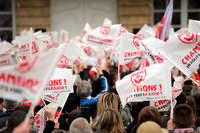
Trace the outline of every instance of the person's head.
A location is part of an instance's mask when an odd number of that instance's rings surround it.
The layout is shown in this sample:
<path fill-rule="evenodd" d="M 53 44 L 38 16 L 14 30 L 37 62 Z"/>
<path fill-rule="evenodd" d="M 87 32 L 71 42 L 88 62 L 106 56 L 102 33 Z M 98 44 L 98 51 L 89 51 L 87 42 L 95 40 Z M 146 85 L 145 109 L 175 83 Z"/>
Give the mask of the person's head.
<path fill-rule="evenodd" d="M 88 121 L 84 118 L 80 117 L 78 118 L 77 118 L 71 123 L 70 128 L 70 133 L 90 133 L 90 127 Z"/>
<path fill-rule="evenodd" d="M 80 107 L 80 97 L 73 93 L 70 93 L 66 102 L 64 106 L 63 111 L 64 113 L 68 112 L 69 113 L 74 110 L 77 109 L 81 108 Z"/>
<path fill-rule="evenodd" d="M 186 104 L 188 104 L 192 109 L 194 114 L 195 120 L 197 117 L 197 106 L 195 101 L 193 97 L 191 96 L 187 96 L 186 99 Z"/>
<path fill-rule="evenodd" d="M 193 85 L 184 85 L 183 88 L 183 92 L 186 96 L 190 96 L 191 95 L 191 91 L 193 87 L 191 86 Z"/>
<path fill-rule="evenodd" d="M 162 129 L 158 124 L 152 121 L 146 121 L 148 122 L 144 122 L 138 127 L 137 132 L 138 133 L 167 133 L 169 132 L 165 129 Z"/>
<path fill-rule="evenodd" d="M 22 122 L 23 122 L 26 116 L 26 113 L 23 111 L 21 111 L 17 110 L 19 111 L 14 111 L 8 119 L 7 124 L 7 128 L 10 132 L 11 131 L 16 127 Z"/>
<path fill-rule="evenodd" d="M 97 113 L 98 117 L 105 109 L 110 109 L 110 108 L 118 110 L 118 100 L 116 94 L 108 92 L 106 92 L 102 94 L 99 99 L 97 106 Z"/>
<path fill-rule="evenodd" d="M 145 107 L 139 112 L 138 119 L 138 124 L 137 122 L 138 126 L 142 123 L 147 121 L 151 121 L 155 122 L 161 126 L 162 120 L 162 118 L 160 114 L 157 109 L 151 106 L 147 106 Z"/>
<path fill-rule="evenodd" d="M 25 111 L 23 112 L 27 113 L 28 113 L 28 112 L 30 108 L 30 106 L 24 105 L 20 105 L 18 106 L 17 106 L 15 110 Z"/>
<path fill-rule="evenodd" d="M 112 58 L 111 57 L 107 57 L 106 59 L 106 63 L 105 63 L 104 67 L 110 68 L 112 65 Z"/>
<path fill-rule="evenodd" d="M 67 120 L 69 127 L 71 125 L 72 121 L 76 119 L 77 118 L 81 117 L 81 111 L 79 110 L 75 110 L 71 111 L 68 115 L 68 122 Z"/>
<path fill-rule="evenodd" d="M 182 92 L 175 98 L 177 102 L 176 105 L 181 104 L 185 104 L 186 100 L 186 95 Z"/>
<path fill-rule="evenodd" d="M 193 81 L 190 79 L 188 79 L 184 81 L 184 85 L 193 85 Z"/>
<path fill-rule="evenodd" d="M 100 116 L 97 120 L 99 128 L 102 131 L 106 131 L 110 133 L 122 133 L 124 132 L 124 128 L 121 116 L 120 116 L 119 112 L 113 109 L 107 109 L 103 111 Z"/>
<path fill-rule="evenodd" d="M 174 123 L 176 128 L 191 128 L 193 126 L 194 122 L 194 117 L 192 109 L 189 105 L 185 104 L 181 104 L 177 105 L 174 109 L 174 115 L 173 113 Z"/>
<path fill-rule="evenodd" d="M 18 105 L 18 103 L 14 101 L 8 100 L 4 100 L 4 103 L 6 110 L 14 110 Z"/>
<path fill-rule="evenodd" d="M 89 81 L 83 80 L 81 82 L 77 87 L 77 95 L 80 96 L 81 99 L 84 99 L 91 95 L 92 90 L 91 83 Z"/>

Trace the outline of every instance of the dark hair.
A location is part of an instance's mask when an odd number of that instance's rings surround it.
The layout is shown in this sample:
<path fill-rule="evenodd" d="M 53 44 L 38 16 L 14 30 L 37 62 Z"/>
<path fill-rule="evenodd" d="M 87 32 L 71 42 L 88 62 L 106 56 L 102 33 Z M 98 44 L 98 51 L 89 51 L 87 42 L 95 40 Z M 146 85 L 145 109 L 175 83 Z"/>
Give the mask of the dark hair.
<path fill-rule="evenodd" d="M 28 113 L 28 112 L 30 108 L 30 106 L 24 105 L 20 105 L 18 106 L 17 106 L 15 110 L 25 111 L 23 112 L 27 113 Z"/>
<path fill-rule="evenodd" d="M 1 105 L 4 101 L 4 99 L 2 98 L 0 98 L 0 103 Z"/>
<path fill-rule="evenodd" d="M 153 121 L 160 125 L 161 127 L 162 122 L 162 118 L 160 114 L 157 109 L 151 106 L 147 106 L 143 108 L 140 112 L 138 118 L 138 124 L 137 122 L 138 127 L 141 123 L 148 121 Z"/>
<path fill-rule="evenodd" d="M 23 122 L 26 116 L 26 113 L 24 111 L 16 110 L 18 111 L 14 111 L 8 119 L 7 126 L 7 130 L 11 131 L 16 127 L 22 122 Z"/>
<path fill-rule="evenodd" d="M 193 87 L 191 86 L 193 85 L 184 85 L 183 88 L 183 92 L 186 96 L 190 96 L 191 95 L 191 91 Z"/>
<path fill-rule="evenodd" d="M 174 109 L 174 111 L 173 118 L 174 116 L 174 121 L 176 128 L 189 128 L 191 127 L 193 123 L 192 124 L 193 120 L 193 113 L 192 109 L 189 105 L 185 104 L 181 104 L 177 105 Z"/>
<path fill-rule="evenodd" d="M 184 104 L 186 101 L 186 95 L 182 92 L 181 91 L 180 95 L 175 98 L 177 102 L 176 105 L 180 104 Z"/>
<path fill-rule="evenodd" d="M 193 81 L 189 79 L 184 81 L 184 85 L 192 85 L 192 83 Z"/>
<path fill-rule="evenodd" d="M 186 103 L 187 104 L 192 108 L 194 114 L 195 120 L 197 117 L 197 105 L 193 97 L 191 96 L 187 96 L 186 99 L 187 100 Z"/>
<path fill-rule="evenodd" d="M 79 110 L 75 110 L 71 111 L 68 115 L 68 125 L 70 126 L 73 120 L 74 120 L 79 117 L 81 117 L 81 111 Z"/>
<path fill-rule="evenodd" d="M 63 108 L 63 111 L 61 111 L 65 113 L 68 112 L 69 113 L 73 110 L 77 108 L 77 106 L 80 106 L 80 97 L 73 93 L 70 93 L 66 102 Z"/>
<path fill-rule="evenodd" d="M 193 94 L 195 95 L 193 96 L 197 105 L 200 105 L 200 93 L 195 93 L 197 94 Z M 200 106 L 197 106 L 197 110 L 198 114 L 197 113 L 198 117 L 200 115 L 199 111 L 200 113 Z"/>
<path fill-rule="evenodd" d="M 8 99 L 4 100 L 5 107 L 7 110 L 11 110 L 15 109 L 18 105 L 18 103 L 17 102 L 12 100 L 6 100 Z"/>

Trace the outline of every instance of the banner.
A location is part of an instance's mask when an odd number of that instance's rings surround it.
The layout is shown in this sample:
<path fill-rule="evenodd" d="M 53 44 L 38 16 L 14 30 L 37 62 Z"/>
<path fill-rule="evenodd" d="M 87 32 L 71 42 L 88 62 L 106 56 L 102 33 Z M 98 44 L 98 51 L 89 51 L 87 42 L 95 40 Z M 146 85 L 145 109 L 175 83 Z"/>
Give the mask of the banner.
<path fill-rule="evenodd" d="M 85 39 L 86 43 L 93 45 L 106 46 L 114 46 L 116 40 L 117 40 L 120 30 L 121 25 L 119 24 L 115 24 L 117 25 L 104 25 L 97 28 L 91 31 L 85 35 Z"/>
<path fill-rule="evenodd" d="M 158 111 L 162 112 L 165 111 L 169 111 L 169 110 L 171 106 L 171 100 L 160 100 L 156 101 L 150 101 L 150 106 L 152 106 L 158 109 Z M 177 102 L 175 99 L 179 94 L 180 96 L 180 94 L 182 91 L 182 89 L 179 89 L 172 87 L 172 92 L 173 96 L 172 103 L 173 101 L 173 106 L 174 108 Z"/>
<path fill-rule="evenodd" d="M 68 44 L 67 44 L 63 52 L 63 56 L 64 54 L 65 58 L 66 56 L 70 64 L 72 64 L 76 61 L 83 60 L 87 61 L 89 58 L 84 52 L 76 43 L 77 42 L 72 42 Z"/>
<path fill-rule="evenodd" d="M 51 49 L 51 50 L 27 60 L 24 60 L 23 62 L 13 65 L 2 67 L 1 66 L 0 73 L 0 97 L 3 98 L 12 100 L 20 102 L 21 101 L 26 98 L 32 101 L 35 101 L 32 103 L 36 103 L 38 100 L 40 93 L 43 88 L 45 88 L 46 84 L 52 73 L 60 56 L 60 52 L 56 49 Z"/>
<path fill-rule="evenodd" d="M 145 24 L 139 31 L 137 34 L 137 36 L 140 36 L 140 40 L 146 39 L 152 37 L 156 36 L 155 35 L 155 30 L 151 27 Z"/>
<path fill-rule="evenodd" d="M 38 111 L 34 118 L 34 126 L 38 129 L 38 133 L 43 133 L 43 131 L 46 125 L 47 119 L 47 117 L 45 117 L 45 112 L 43 107 L 39 112 Z"/>
<path fill-rule="evenodd" d="M 17 47 L 18 47 L 16 55 L 17 55 L 17 58 L 19 62 L 28 58 L 31 58 L 32 56 L 32 48 L 33 34 L 32 29 L 29 31 L 25 31 L 24 34 L 23 32 L 21 36 L 16 37 L 16 38 L 15 42 Z"/>
<path fill-rule="evenodd" d="M 59 41 L 61 43 L 67 43 L 68 39 L 68 32 L 62 29 L 60 32 L 60 36 Z"/>
<path fill-rule="evenodd" d="M 128 32 L 125 32 L 122 36 L 120 41 L 120 45 L 119 49 L 120 53 L 119 62 L 121 65 L 124 65 L 128 63 L 137 57 L 139 57 L 143 55 L 143 53 L 140 48 L 138 42 L 135 38 L 136 38 L 136 35 L 133 34 Z"/>
<path fill-rule="evenodd" d="M 168 40 L 166 44 L 161 47 L 160 50 L 161 54 L 163 55 L 173 64 L 181 71 L 187 76 L 195 81 L 196 79 L 192 77 L 192 72 L 197 69 L 199 68 L 200 60 L 200 44 L 199 40 L 200 38 L 200 34 L 194 33 L 182 33 L 184 34 L 179 34 Z"/>
<path fill-rule="evenodd" d="M 12 55 L 11 51 L 12 52 L 15 53 L 13 52 L 14 50 L 13 44 L 12 46 L 10 43 L 9 43 L 5 41 L 1 42 L 0 43 L 0 66 L 9 65 L 13 63 L 11 53 Z"/>
<path fill-rule="evenodd" d="M 44 90 L 43 99 L 48 101 L 52 103 L 57 103 L 60 107 L 64 106 L 66 100 L 67 100 L 69 93 L 72 93 L 73 91 L 73 85 L 76 77 L 72 74 L 72 70 L 70 69 L 66 69 L 56 68 L 50 80 L 49 81 L 48 87 Z"/>
<path fill-rule="evenodd" d="M 43 109 L 47 106 L 44 107 L 38 111 L 34 118 L 34 126 L 38 129 L 38 133 L 43 133 L 44 130 L 46 126 L 46 123 L 48 119 L 46 115 L 45 114 L 45 110 Z M 51 110 L 54 117 L 55 119 L 55 114 L 57 110 L 58 106 L 56 104 L 52 103 L 51 103 L 47 105 L 48 109 L 49 107 L 50 109 Z"/>
<path fill-rule="evenodd" d="M 164 62 L 162 63 L 156 64 L 137 71 L 130 74 L 126 76 L 121 80 L 116 82 L 116 88 L 123 106 L 128 102 L 147 101 L 157 100 L 170 99 L 172 98 L 171 81 L 171 72 L 170 70 L 172 66 L 168 62 Z"/>
<path fill-rule="evenodd" d="M 154 60 L 154 64 L 161 63 L 167 59 L 157 50 L 162 46 L 165 45 L 165 42 L 156 38 L 152 37 L 149 38 L 144 40 L 142 40 L 142 41 L 145 47 L 146 47 L 150 50 L 147 50 L 151 53 L 150 55 L 152 56 L 149 56 L 153 59 L 154 56 L 155 62 Z"/>

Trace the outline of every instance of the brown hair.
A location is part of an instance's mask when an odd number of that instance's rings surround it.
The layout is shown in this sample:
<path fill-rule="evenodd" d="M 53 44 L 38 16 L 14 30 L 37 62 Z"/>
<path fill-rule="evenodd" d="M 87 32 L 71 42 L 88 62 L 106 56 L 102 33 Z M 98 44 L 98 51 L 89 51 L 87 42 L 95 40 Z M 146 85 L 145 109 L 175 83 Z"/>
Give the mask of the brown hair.
<path fill-rule="evenodd" d="M 108 92 L 106 92 L 102 94 L 99 99 L 97 106 L 97 116 L 98 116 L 106 109 L 114 109 L 118 110 L 118 100 L 116 94 Z"/>
<path fill-rule="evenodd" d="M 197 115 L 197 106 L 195 101 L 193 97 L 191 96 L 187 96 L 186 99 L 186 104 L 187 104 L 192 108 L 195 119 L 196 121 Z"/>
<path fill-rule="evenodd" d="M 174 121 L 176 128 L 188 128 L 192 127 L 193 123 L 194 117 L 192 109 L 189 105 L 185 104 L 181 104 L 177 105 L 174 109 L 174 111 L 173 118 L 174 116 Z"/>
<path fill-rule="evenodd" d="M 138 116 L 138 124 L 137 122 L 138 127 L 141 123 L 148 121 L 153 121 L 160 125 L 161 127 L 162 119 L 162 118 L 160 114 L 157 109 L 151 106 L 147 106 L 143 108 L 140 112 Z"/>
<path fill-rule="evenodd" d="M 125 129 L 124 131 L 123 121 L 122 123 L 122 118 L 119 113 L 119 112 L 113 109 L 107 109 L 103 111 L 97 121 L 98 121 L 98 125 L 100 130 L 102 131 L 106 131 L 110 133 L 124 133 Z"/>

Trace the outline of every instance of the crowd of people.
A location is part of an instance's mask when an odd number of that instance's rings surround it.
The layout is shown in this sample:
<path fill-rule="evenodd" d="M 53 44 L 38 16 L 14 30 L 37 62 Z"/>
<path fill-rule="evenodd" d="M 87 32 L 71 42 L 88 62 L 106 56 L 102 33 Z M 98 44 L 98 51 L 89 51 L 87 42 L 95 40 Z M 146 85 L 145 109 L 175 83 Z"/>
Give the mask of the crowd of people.
<path fill-rule="evenodd" d="M 125 107 L 122 107 L 115 85 L 116 81 L 122 78 L 132 72 L 121 73 L 121 77 L 118 77 L 118 70 L 112 63 L 112 59 L 107 56 L 104 67 L 96 66 L 96 72 L 91 72 L 92 68 L 85 63 L 81 64 L 78 63 L 74 64 L 73 69 L 74 73 L 77 77 L 74 84 L 74 92 L 70 93 L 61 114 L 59 118 L 55 118 L 51 109 L 47 106 L 48 102 L 44 105 L 39 105 L 34 108 L 34 115 L 29 120 L 25 120 L 26 115 L 30 107 L 25 105 L 20 105 L 16 102 L 4 99 L 0 99 L 0 123 L 1 133 L 23 133 L 38 132 L 36 127 L 32 124 L 34 116 L 40 109 L 44 107 L 45 115 L 48 119 L 47 119 L 43 133 L 164 133 L 171 132 L 180 133 L 187 132 L 194 133 L 200 130 L 200 89 L 198 85 L 194 84 L 191 80 L 186 78 L 178 69 L 174 69 L 172 76 L 172 84 L 179 84 L 182 88 L 182 92 L 176 99 L 177 102 L 173 110 L 173 116 L 170 116 L 170 110 L 164 112 L 160 112 L 155 107 L 151 106 L 149 101 L 137 102 L 128 102 Z M 176 80 L 178 77 L 183 79 L 179 82 Z"/>

